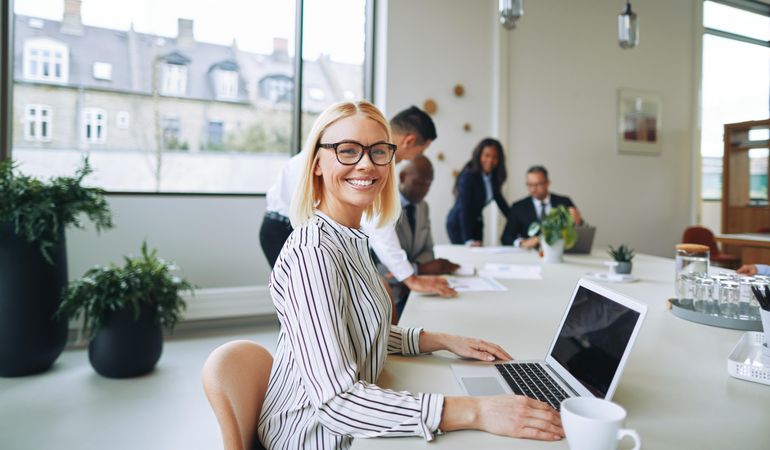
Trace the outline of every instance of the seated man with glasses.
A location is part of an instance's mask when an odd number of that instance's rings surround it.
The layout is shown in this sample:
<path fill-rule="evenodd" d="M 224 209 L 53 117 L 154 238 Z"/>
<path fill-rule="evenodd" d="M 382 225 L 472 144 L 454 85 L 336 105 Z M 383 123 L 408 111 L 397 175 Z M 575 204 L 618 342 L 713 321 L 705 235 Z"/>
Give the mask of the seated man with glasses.
<path fill-rule="evenodd" d="M 568 209 L 576 225 L 580 225 L 582 221 L 581 215 L 570 198 L 549 192 L 550 182 L 547 169 L 539 165 L 529 167 L 526 177 L 526 185 L 530 196 L 514 202 L 511 207 L 507 222 L 501 238 L 502 245 L 512 245 L 527 248 L 536 248 L 539 244 L 539 236 L 528 237 L 528 230 L 531 223 L 537 222 L 554 207 L 562 205 Z"/>

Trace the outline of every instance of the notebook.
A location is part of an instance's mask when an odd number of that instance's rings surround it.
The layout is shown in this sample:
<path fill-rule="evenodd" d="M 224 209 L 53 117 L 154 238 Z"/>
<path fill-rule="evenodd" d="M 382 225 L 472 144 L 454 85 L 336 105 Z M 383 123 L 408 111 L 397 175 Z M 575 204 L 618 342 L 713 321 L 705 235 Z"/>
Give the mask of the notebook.
<path fill-rule="evenodd" d="M 565 253 L 570 254 L 589 254 L 591 251 L 596 230 L 596 226 L 584 225 L 574 227 L 577 233 L 577 241 L 571 248 L 565 249 Z"/>
<path fill-rule="evenodd" d="M 495 364 L 476 362 L 452 364 L 453 374 L 466 394 L 478 396 L 514 393 L 528 396 L 548 403 L 558 410 L 561 402 L 565 397 L 584 396 L 611 399 L 647 312 L 648 306 L 582 278 L 577 284 L 544 360 L 540 361 L 519 361 Z"/>

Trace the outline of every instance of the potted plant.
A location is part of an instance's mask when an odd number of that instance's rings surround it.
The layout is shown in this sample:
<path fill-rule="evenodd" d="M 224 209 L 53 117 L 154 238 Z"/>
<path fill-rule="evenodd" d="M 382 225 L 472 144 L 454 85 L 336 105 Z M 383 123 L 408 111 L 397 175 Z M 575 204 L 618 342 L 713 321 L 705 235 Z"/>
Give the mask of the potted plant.
<path fill-rule="evenodd" d="M 65 236 L 65 228 L 69 226 L 81 227 L 81 215 L 88 217 L 98 231 L 112 226 L 111 215 L 102 189 L 82 186 L 83 179 L 93 171 L 86 158 L 73 177 L 57 177 L 44 181 L 17 173 L 14 163 L 9 160 L 0 161 L 0 312 L 0 376 L 20 376 L 41 372 L 48 369 L 60 355 L 66 343 L 68 325 L 66 317 L 52 318 L 58 307 L 62 291 L 67 282 L 67 266 Z"/>
<path fill-rule="evenodd" d="M 635 255 L 635 250 L 622 243 L 619 247 L 615 248 L 610 245 L 609 248 L 608 253 L 613 259 L 617 263 L 614 269 L 616 274 L 630 274 L 632 269 L 632 260 Z"/>
<path fill-rule="evenodd" d="M 540 244 L 543 250 L 543 258 L 545 262 L 556 263 L 562 261 L 564 249 L 571 248 L 577 240 L 577 233 L 574 227 L 574 222 L 569 212 L 562 204 L 553 208 L 544 216 L 540 222 L 533 222 L 528 229 L 529 236 L 540 235 Z"/>
<path fill-rule="evenodd" d="M 186 280 L 174 275 L 177 266 L 158 257 L 156 249 L 149 252 L 144 242 L 140 257 L 124 257 L 124 265 L 97 266 L 90 269 L 80 278 L 71 282 L 64 293 L 61 305 L 57 314 L 75 317 L 83 316 L 83 332 L 89 339 L 89 362 L 100 375 L 112 378 L 124 378 L 138 376 L 153 370 L 162 353 L 163 338 L 162 329 L 173 331 L 187 305 L 181 296 L 182 291 L 193 291 L 193 286 Z"/>

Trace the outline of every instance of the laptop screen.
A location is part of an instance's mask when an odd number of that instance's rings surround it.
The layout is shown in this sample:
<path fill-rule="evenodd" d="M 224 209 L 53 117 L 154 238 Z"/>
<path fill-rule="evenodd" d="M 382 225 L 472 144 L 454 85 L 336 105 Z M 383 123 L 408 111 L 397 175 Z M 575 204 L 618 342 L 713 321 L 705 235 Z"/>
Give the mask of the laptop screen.
<path fill-rule="evenodd" d="M 551 356 L 566 369 L 582 384 L 597 397 L 605 398 L 639 319 L 640 313 L 608 298 L 583 286 L 579 286 L 561 329 L 551 351 Z"/>

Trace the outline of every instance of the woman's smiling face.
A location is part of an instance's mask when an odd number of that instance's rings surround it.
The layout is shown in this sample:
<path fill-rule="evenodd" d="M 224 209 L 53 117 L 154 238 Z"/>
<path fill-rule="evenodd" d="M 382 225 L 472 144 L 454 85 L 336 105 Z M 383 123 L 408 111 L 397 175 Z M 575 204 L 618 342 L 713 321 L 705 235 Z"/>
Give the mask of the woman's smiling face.
<path fill-rule="evenodd" d="M 319 148 L 313 175 L 323 177 L 323 193 L 318 208 L 338 222 L 349 227 L 357 228 L 360 224 L 360 219 L 365 209 L 373 203 L 387 182 L 390 171 L 390 164 L 382 166 L 373 164 L 368 153 L 364 152 L 362 159 L 356 165 L 344 165 L 338 162 L 334 149 Z M 319 142 L 323 144 L 330 144 L 342 141 L 355 141 L 367 146 L 377 143 L 388 142 L 387 132 L 378 122 L 361 115 L 354 115 L 335 122 L 326 129 Z"/>

